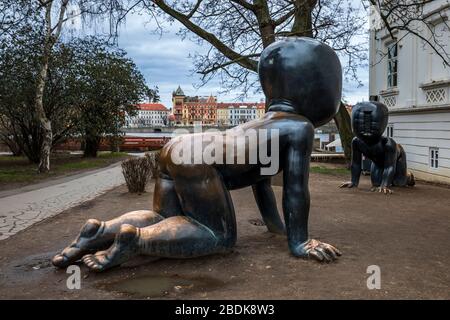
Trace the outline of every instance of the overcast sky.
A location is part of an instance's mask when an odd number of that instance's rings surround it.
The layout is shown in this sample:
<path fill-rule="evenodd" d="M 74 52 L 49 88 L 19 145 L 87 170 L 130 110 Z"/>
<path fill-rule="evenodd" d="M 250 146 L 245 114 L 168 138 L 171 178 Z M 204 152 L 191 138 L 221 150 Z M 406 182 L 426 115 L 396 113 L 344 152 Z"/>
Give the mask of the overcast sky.
<path fill-rule="evenodd" d="M 186 95 L 217 95 L 220 102 L 234 102 L 240 93 L 218 94 L 221 90 L 219 80 L 214 80 L 202 87 L 197 89 L 200 82 L 200 75 L 191 72 L 193 65 L 192 60 L 189 56 L 199 52 L 203 52 L 209 48 L 205 45 L 201 46 L 187 39 L 184 40 L 176 34 L 180 28 L 180 24 L 176 23 L 165 25 L 165 33 L 161 35 L 155 33 L 155 22 L 149 21 L 148 15 L 134 14 L 128 15 L 125 23 L 119 29 L 118 45 L 127 51 L 129 57 L 133 59 L 145 77 L 147 82 L 150 87 L 158 85 L 162 102 L 167 108 L 172 106 L 171 97 L 172 93 L 180 84 Z M 362 100 L 367 100 L 368 94 L 368 69 L 361 69 L 358 75 L 364 86 L 360 87 L 354 82 L 344 82 L 344 90 L 343 94 L 346 100 L 353 104 Z M 255 95 L 251 91 L 245 101 L 259 101 L 263 98 L 262 94 Z"/>

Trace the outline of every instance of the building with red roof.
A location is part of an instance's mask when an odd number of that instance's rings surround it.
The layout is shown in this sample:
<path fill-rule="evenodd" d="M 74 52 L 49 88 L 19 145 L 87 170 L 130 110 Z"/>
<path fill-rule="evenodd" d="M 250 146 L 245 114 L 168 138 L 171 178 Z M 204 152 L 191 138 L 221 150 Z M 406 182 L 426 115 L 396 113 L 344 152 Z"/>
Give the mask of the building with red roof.
<path fill-rule="evenodd" d="M 172 94 L 173 107 L 176 124 L 191 125 L 195 122 L 199 122 L 203 124 L 216 125 L 217 97 L 211 95 L 206 97 L 198 96 L 186 96 L 180 86 Z"/>
<path fill-rule="evenodd" d="M 126 116 L 126 122 L 125 126 L 129 128 L 145 127 L 166 126 L 168 125 L 170 110 L 166 108 L 163 104 L 159 103 L 143 103 L 137 105 L 137 114 L 134 116 Z"/>
<path fill-rule="evenodd" d="M 217 103 L 217 97 L 212 95 L 203 97 L 199 96 L 186 96 L 183 90 L 179 87 L 172 93 L 173 111 L 173 115 L 175 120 L 175 124 L 182 125 L 191 125 L 197 122 L 209 125 L 235 125 L 253 120 L 262 117 L 265 112 L 265 106 L 263 102 L 248 102 L 226 103 Z"/>

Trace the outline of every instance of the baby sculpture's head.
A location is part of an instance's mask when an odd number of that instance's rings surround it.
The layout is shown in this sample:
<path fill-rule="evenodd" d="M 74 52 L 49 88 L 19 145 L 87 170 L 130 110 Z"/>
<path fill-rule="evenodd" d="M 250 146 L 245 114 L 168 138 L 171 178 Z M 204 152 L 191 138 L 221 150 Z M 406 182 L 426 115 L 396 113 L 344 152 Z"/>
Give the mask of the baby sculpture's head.
<path fill-rule="evenodd" d="M 365 141 L 370 142 L 375 142 L 379 140 L 385 130 L 388 123 L 388 108 L 383 104 L 379 102 L 363 102 L 355 105 L 352 110 L 352 128 L 355 135 L 359 138 Z"/>
<path fill-rule="evenodd" d="M 317 127 L 326 123 L 334 117 L 338 110 L 341 98 L 342 82 L 342 73 L 340 61 L 333 49 L 321 42 L 310 38 L 302 37 L 291 37 L 272 44 L 263 50 L 260 59 L 258 69 L 260 81 L 265 95 L 269 102 L 269 110 L 289 110 L 305 117 Z"/>

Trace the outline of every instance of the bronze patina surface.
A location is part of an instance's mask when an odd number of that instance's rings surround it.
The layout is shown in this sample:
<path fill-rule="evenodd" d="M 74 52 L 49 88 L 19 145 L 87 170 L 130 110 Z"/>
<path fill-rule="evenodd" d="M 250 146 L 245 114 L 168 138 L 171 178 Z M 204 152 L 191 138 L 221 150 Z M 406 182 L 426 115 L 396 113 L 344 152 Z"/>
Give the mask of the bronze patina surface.
<path fill-rule="evenodd" d="M 355 105 L 352 110 L 352 128 L 355 135 L 352 145 L 351 181 L 344 183 L 340 186 L 350 188 L 358 186 L 361 173 L 361 167 L 362 155 L 372 161 L 370 173 L 372 183 L 372 187 L 371 191 L 375 191 L 387 194 L 392 194 L 391 186 L 413 186 L 415 183 L 413 175 L 407 171 L 406 153 L 401 145 L 396 143 L 394 139 L 382 135 L 386 129 L 388 122 L 388 110 L 386 106 L 379 102 L 363 102 Z"/>
<path fill-rule="evenodd" d="M 279 41 L 267 47 L 261 55 L 258 70 L 262 87 L 268 102 L 268 111 L 264 117 L 238 126 L 226 132 L 206 133 L 179 136 L 171 140 L 162 150 L 160 160 L 160 176 L 156 181 L 153 210 L 134 211 L 112 220 L 104 222 L 92 219 L 87 222 L 74 242 L 53 258 L 52 263 L 58 267 L 65 267 L 80 259 L 92 270 L 102 271 L 120 264 L 139 254 L 161 257 L 178 258 L 189 258 L 228 251 L 236 242 L 236 222 L 234 209 L 229 190 L 251 186 L 260 212 L 269 231 L 277 233 L 286 233 L 290 251 L 296 257 L 311 258 L 321 261 L 333 261 L 340 255 L 339 250 L 328 244 L 308 238 L 308 220 L 310 201 L 308 185 L 310 156 L 312 151 L 315 127 L 330 121 L 337 112 L 341 100 L 342 72 L 338 57 L 330 47 L 316 40 L 299 37 Z M 270 135 L 259 136 L 256 145 L 245 140 L 235 147 L 244 149 L 248 153 L 265 145 L 272 157 L 278 157 L 279 167 L 270 176 L 261 172 L 268 165 L 259 159 L 253 163 L 247 161 L 241 165 L 235 157 L 233 164 L 218 161 L 213 163 L 198 162 L 191 158 L 181 163 L 174 162 L 174 154 L 184 147 L 189 148 L 195 138 L 218 138 L 233 133 L 237 135 L 248 130 L 277 132 L 276 136 Z M 283 170 L 283 194 L 282 201 L 284 224 L 280 219 L 271 185 L 271 176 Z M 224 156 L 234 146 L 227 139 L 223 139 Z M 278 139 L 276 148 L 271 148 L 274 137 Z M 202 151 L 207 147 L 207 143 L 201 143 Z"/>

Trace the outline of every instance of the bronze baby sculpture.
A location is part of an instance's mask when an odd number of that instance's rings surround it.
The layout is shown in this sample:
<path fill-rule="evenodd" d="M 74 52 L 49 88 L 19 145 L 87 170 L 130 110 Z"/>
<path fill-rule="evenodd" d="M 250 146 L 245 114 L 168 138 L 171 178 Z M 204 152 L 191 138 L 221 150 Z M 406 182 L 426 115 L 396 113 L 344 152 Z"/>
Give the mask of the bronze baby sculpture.
<path fill-rule="evenodd" d="M 52 263 L 58 267 L 65 267 L 80 259 L 92 270 L 101 271 L 123 263 L 132 257 L 141 254 L 158 257 L 189 258 L 228 251 L 234 246 L 237 238 L 235 214 L 229 190 L 252 186 L 257 205 L 269 231 L 281 234 L 287 233 L 289 249 L 294 256 L 325 261 L 335 260 L 341 253 L 334 246 L 308 238 L 308 219 L 310 200 L 308 185 L 309 165 L 314 136 L 314 127 L 330 121 L 337 112 L 341 97 L 342 73 L 338 57 L 330 47 L 316 40 L 299 37 L 279 41 L 269 46 L 262 52 L 258 71 L 263 90 L 269 103 L 268 111 L 262 119 L 254 120 L 222 132 L 183 135 L 173 139 L 162 148 L 160 159 L 160 175 L 155 184 L 153 210 L 131 212 L 110 221 L 102 222 L 92 219 L 87 222 L 74 242 L 53 258 Z M 251 130 L 261 131 L 268 130 L 277 134 L 258 136 L 256 143 L 241 142 L 236 145 L 248 154 L 267 145 L 272 157 L 278 157 L 280 167 L 269 175 L 261 174 L 268 166 L 259 159 L 253 162 L 247 160 L 243 163 L 223 161 L 235 147 L 224 135 Z M 200 139 L 200 150 L 207 149 L 206 140 L 219 139 L 225 152 L 222 156 L 215 151 L 216 160 L 211 163 L 196 159 L 190 154 L 192 143 Z M 283 192 L 282 201 L 286 229 L 279 217 L 270 177 L 283 170 Z M 176 155 L 181 151 L 189 151 L 183 161 L 179 161 Z M 277 144 L 272 143 L 276 137 Z"/>
<path fill-rule="evenodd" d="M 392 193 L 391 186 L 413 186 L 415 183 L 414 176 L 407 172 L 406 154 L 402 146 L 398 144 L 391 138 L 382 136 L 388 124 L 388 110 L 386 106 L 379 102 L 363 102 L 355 105 L 352 110 L 352 128 L 355 136 L 352 142 L 352 146 L 351 181 L 344 183 L 340 186 L 346 188 L 358 187 L 361 171 L 361 166 L 362 154 L 372 161 L 370 173 L 372 185 L 371 191 L 376 191 L 387 194 Z"/>

